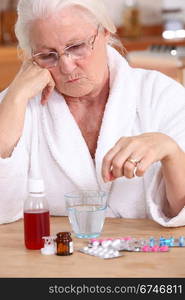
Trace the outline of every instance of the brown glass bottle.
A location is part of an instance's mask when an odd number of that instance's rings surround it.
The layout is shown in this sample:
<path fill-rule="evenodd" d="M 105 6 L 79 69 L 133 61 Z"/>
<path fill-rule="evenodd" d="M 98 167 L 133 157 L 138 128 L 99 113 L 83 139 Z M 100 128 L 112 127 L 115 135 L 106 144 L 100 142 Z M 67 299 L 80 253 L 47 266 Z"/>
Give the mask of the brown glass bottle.
<path fill-rule="evenodd" d="M 73 244 L 70 232 L 61 232 L 57 233 L 56 243 L 57 245 L 57 252 L 56 254 L 61 256 L 65 256 L 70 255 L 73 253 Z"/>

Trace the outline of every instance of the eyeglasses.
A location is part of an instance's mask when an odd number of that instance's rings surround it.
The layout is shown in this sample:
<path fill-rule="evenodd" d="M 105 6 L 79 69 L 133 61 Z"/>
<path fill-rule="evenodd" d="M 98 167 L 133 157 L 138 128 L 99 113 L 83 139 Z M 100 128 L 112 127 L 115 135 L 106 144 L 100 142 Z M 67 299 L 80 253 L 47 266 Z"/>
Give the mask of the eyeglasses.
<path fill-rule="evenodd" d="M 78 43 L 65 47 L 62 53 L 60 54 L 57 52 L 51 51 L 47 53 L 41 53 L 43 52 L 37 53 L 32 55 L 33 61 L 35 61 L 40 67 L 49 69 L 57 66 L 59 61 L 60 57 L 64 55 L 74 60 L 83 59 L 91 55 L 92 51 L 94 48 L 94 44 L 99 32 L 99 29 L 100 25 L 98 25 L 96 34 L 92 36 L 86 40 L 82 41 L 79 41 Z"/>

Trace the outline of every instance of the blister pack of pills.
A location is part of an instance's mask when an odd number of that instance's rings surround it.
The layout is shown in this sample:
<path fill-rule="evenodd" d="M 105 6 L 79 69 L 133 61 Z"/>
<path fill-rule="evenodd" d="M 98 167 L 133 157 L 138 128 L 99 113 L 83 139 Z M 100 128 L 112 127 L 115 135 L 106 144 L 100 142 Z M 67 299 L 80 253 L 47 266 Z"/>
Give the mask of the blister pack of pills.
<path fill-rule="evenodd" d="M 79 250 L 80 252 L 94 256 L 101 257 L 99 258 L 105 259 L 109 259 L 116 258 L 124 255 L 119 252 L 119 251 L 110 246 L 106 247 L 102 247 L 101 245 L 91 246 L 93 245 L 89 245 Z"/>
<path fill-rule="evenodd" d="M 165 252 L 169 251 L 169 246 L 167 245 L 158 245 L 156 244 L 150 245 L 146 239 L 138 239 L 127 237 L 125 238 L 121 238 L 111 239 L 113 238 L 105 239 L 91 239 L 89 242 L 89 247 L 101 247 L 106 248 L 110 247 L 118 251 L 123 251 L 142 252 Z"/>
<path fill-rule="evenodd" d="M 176 238 L 172 237 L 168 238 L 161 237 L 158 239 L 151 237 L 148 242 L 148 245 L 152 246 L 157 245 L 161 246 L 178 247 L 185 247 L 185 238 L 182 236 L 178 237 L 180 238 Z"/>

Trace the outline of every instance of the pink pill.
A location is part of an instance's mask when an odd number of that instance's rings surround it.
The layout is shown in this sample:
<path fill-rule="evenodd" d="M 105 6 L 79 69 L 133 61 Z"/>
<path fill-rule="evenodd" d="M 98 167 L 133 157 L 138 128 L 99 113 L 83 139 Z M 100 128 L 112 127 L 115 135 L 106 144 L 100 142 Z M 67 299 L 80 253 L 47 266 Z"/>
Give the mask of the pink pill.
<path fill-rule="evenodd" d="M 93 238 L 94 239 L 90 239 L 90 243 L 92 243 L 98 241 L 97 239 Z"/>
<path fill-rule="evenodd" d="M 120 238 L 126 241 L 128 241 L 132 239 L 129 235 L 128 237 Z"/>
<path fill-rule="evenodd" d="M 150 252 L 151 250 L 149 246 L 146 245 L 141 248 L 143 252 Z"/>
<path fill-rule="evenodd" d="M 161 246 L 159 250 L 162 252 L 165 252 L 169 250 L 169 247 L 167 246 Z"/>
<path fill-rule="evenodd" d="M 160 246 L 156 245 L 152 247 L 151 246 L 151 251 L 154 252 L 158 252 L 159 251 L 159 247 Z"/>

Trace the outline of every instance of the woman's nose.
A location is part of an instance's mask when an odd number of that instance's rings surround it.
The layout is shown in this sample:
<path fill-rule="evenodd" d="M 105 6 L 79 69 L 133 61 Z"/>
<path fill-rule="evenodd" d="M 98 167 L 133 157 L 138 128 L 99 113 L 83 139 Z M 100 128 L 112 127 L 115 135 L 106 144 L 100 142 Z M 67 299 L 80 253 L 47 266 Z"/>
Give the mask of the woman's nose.
<path fill-rule="evenodd" d="M 76 64 L 75 62 L 70 56 L 62 55 L 59 59 L 59 60 L 58 64 L 60 69 L 63 74 L 68 74 L 72 73 L 75 69 L 76 68 Z"/>

